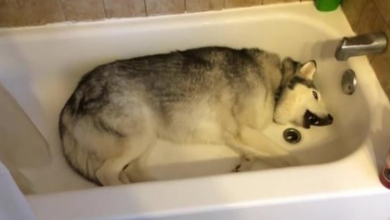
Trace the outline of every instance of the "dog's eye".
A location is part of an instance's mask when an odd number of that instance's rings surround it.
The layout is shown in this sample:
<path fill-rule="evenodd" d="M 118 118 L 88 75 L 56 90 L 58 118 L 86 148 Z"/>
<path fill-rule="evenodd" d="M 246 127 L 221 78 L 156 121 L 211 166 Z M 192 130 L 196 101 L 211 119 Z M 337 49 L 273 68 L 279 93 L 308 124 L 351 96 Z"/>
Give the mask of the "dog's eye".
<path fill-rule="evenodd" d="M 318 100 L 318 96 L 317 92 L 313 91 L 313 95 L 316 100 Z"/>

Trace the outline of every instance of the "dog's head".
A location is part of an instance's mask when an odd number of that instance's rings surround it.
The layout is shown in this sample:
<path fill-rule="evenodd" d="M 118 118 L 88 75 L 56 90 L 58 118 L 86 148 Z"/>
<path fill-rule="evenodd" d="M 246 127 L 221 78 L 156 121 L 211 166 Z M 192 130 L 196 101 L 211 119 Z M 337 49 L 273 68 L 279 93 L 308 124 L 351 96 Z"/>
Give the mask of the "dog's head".
<path fill-rule="evenodd" d="M 277 95 L 274 116 L 274 121 L 279 124 L 285 124 L 289 122 L 294 123 L 305 128 L 310 128 L 311 125 L 316 126 L 332 125 L 333 118 L 327 111 L 320 93 L 316 88 L 313 82 L 313 77 L 316 71 L 316 65 L 315 61 L 309 61 L 303 64 L 294 61 L 290 58 L 286 58 L 282 64 L 282 70 L 283 78 Z"/>

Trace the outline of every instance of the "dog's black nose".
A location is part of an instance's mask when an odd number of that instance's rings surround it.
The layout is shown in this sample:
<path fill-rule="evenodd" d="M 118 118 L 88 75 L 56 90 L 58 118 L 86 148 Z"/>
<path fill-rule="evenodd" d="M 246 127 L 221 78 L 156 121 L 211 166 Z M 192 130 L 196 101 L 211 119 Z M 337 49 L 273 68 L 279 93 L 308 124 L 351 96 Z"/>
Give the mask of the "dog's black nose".
<path fill-rule="evenodd" d="M 333 123 L 333 119 L 332 115 L 328 114 L 328 123 L 331 124 Z"/>

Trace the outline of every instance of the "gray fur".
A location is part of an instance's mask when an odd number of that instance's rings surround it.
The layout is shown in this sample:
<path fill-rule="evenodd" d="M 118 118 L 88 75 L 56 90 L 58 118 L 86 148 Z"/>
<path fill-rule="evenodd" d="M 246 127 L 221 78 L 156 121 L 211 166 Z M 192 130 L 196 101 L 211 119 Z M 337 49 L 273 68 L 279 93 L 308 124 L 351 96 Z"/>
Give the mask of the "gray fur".
<path fill-rule="evenodd" d="M 290 89 L 294 89 L 297 84 L 301 84 L 307 86 L 309 88 L 314 88 L 314 89 L 316 88 L 312 80 L 310 80 L 303 78 L 299 76 L 293 76 L 291 80 L 289 81 L 288 88 Z"/>
<path fill-rule="evenodd" d="M 121 86 L 131 86 L 135 82 L 140 81 L 141 85 L 136 86 L 148 93 L 150 99 L 157 102 L 158 107 L 164 112 L 169 105 L 176 102 L 180 102 L 193 97 L 199 96 L 210 95 L 217 92 L 214 87 L 223 87 L 228 86 L 239 90 L 235 96 L 238 96 L 250 90 L 257 83 L 250 80 L 256 78 L 261 81 L 263 73 L 262 66 L 257 63 L 257 57 L 264 53 L 257 49 L 248 49 L 236 50 L 220 47 L 212 47 L 183 51 L 179 51 L 171 53 L 118 61 L 97 67 L 82 78 L 75 92 L 65 106 L 70 109 L 73 116 L 81 116 L 87 114 L 97 114 L 100 109 L 112 105 L 109 95 L 115 93 L 120 95 L 121 91 Z M 243 65 L 246 69 L 242 69 Z"/>
<path fill-rule="evenodd" d="M 307 81 L 293 76 L 300 64 L 289 58 L 282 63 L 277 55 L 257 49 L 243 49 L 239 50 L 223 47 L 207 47 L 189 50 L 123 60 L 99 66 L 84 76 L 62 110 L 60 117 L 59 129 L 65 156 L 72 167 L 90 180 L 106 184 L 99 176 L 98 169 L 103 170 L 102 164 L 115 163 L 114 157 L 124 154 L 126 146 L 137 147 L 133 145 L 150 145 L 154 136 L 178 143 L 194 143 L 229 144 L 221 140 L 226 133 L 236 135 L 242 125 L 256 128 L 261 125 L 256 124 L 260 119 L 255 115 L 253 119 L 247 118 L 245 106 L 255 103 L 261 97 L 268 97 L 273 100 L 277 88 L 285 86 L 289 78 L 293 88 L 295 84 L 299 83 L 309 86 L 313 85 Z M 182 116 L 197 117 L 204 109 L 212 109 L 206 115 L 223 133 L 215 133 L 215 137 L 205 138 L 207 125 L 193 117 L 191 123 L 181 128 L 177 128 L 177 120 L 188 120 Z M 85 129 L 86 135 L 92 136 L 89 143 L 77 129 Z M 100 142 L 109 143 L 110 146 L 100 146 Z M 273 108 L 270 115 L 264 113 L 264 117 L 272 117 Z M 141 154 L 143 150 L 137 152 L 133 159 Z M 176 116 L 181 111 L 184 115 Z M 95 143 L 93 137 L 97 137 Z"/>

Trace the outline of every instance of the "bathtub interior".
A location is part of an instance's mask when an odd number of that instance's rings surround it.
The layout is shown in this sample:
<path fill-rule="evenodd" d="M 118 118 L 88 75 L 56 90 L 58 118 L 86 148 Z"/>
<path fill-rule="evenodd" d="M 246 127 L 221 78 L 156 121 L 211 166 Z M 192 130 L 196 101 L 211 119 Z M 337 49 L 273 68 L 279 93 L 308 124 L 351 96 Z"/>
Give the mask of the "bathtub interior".
<path fill-rule="evenodd" d="M 294 15 L 279 14 L 271 19 L 267 17 L 216 20 L 202 21 L 180 22 L 180 16 L 158 20 L 154 18 L 141 19 L 136 21 L 117 22 L 113 21 L 100 24 L 88 24 L 57 26 L 4 32 L 0 37 L 0 79 L 2 84 L 18 103 L 48 143 L 52 160 L 42 167 L 23 167 L 22 172 L 33 182 L 36 193 L 44 193 L 88 188 L 96 186 L 86 181 L 70 169 L 62 156 L 57 126 L 59 113 L 82 75 L 98 65 L 116 60 L 146 55 L 206 46 L 257 47 L 302 61 L 316 59 L 318 71 L 315 77 L 315 82 L 334 118 L 334 124 L 326 127 L 314 127 L 307 129 L 297 128 L 302 134 L 302 141 L 296 145 L 287 144 L 282 138 L 282 131 L 289 126 L 272 125 L 265 130 L 265 134 L 298 157 L 302 165 L 320 164 L 335 161 L 349 155 L 359 147 L 367 135 L 369 124 L 369 112 L 364 95 L 358 84 L 357 91 L 352 96 L 343 94 L 341 88 L 341 79 L 343 71 L 350 68 L 347 62 L 337 62 L 333 57 L 337 42 L 341 37 L 324 24 L 323 27 Z M 189 151 L 181 151 L 184 159 L 176 161 L 171 160 L 169 165 L 164 158 L 178 154 L 174 144 L 159 142 L 166 155 L 153 160 L 158 151 L 150 152 L 149 159 L 157 179 L 171 179 L 180 178 L 170 173 L 181 173 L 181 178 L 185 177 L 186 168 L 191 169 L 198 167 L 192 176 L 213 175 L 219 172 L 229 172 L 230 168 L 223 165 L 227 161 L 233 165 L 239 160 L 233 151 L 225 161 L 217 161 L 218 155 L 223 151 L 225 156 L 228 149 L 220 147 L 211 148 L 209 158 L 185 159 L 187 154 L 195 158 L 196 152 Z M 254 169 L 270 168 L 260 163 Z M 355 69 L 358 80 L 361 73 Z M 173 169 L 181 169 L 177 172 L 167 172 Z M 23 137 L 24 133 L 17 136 Z"/>

